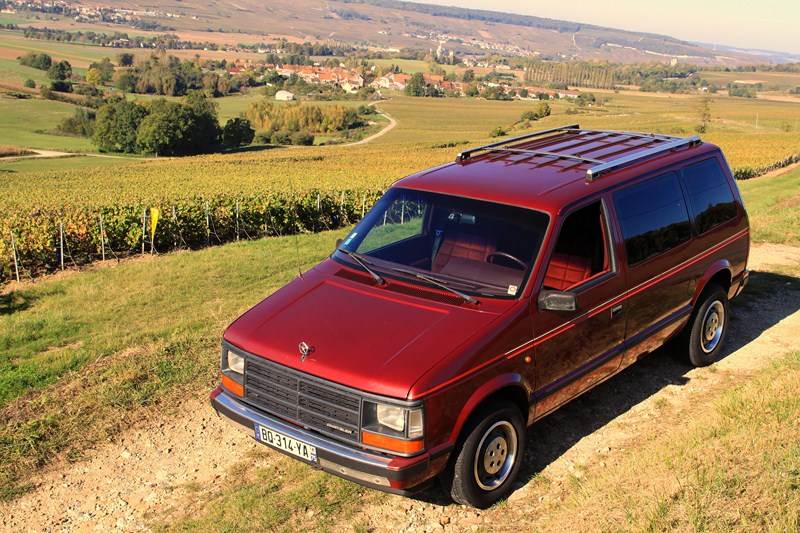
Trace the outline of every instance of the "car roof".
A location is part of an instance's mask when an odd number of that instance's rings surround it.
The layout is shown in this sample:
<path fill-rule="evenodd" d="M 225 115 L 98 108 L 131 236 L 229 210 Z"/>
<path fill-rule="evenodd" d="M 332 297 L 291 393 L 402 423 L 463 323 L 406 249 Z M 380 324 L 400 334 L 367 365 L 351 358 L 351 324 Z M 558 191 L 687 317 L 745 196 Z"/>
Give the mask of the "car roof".
<path fill-rule="evenodd" d="M 532 208 L 556 214 L 571 204 L 633 178 L 662 170 L 674 164 L 719 150 L 715 145 L 702 142 L 698 136 L 686 138 L 654 134 L 605 130 L 586 130 L 576 124 L 529 134 L 467 150 L 457 154 L 456 161 L 409 176 L 396 182 L 396 186 L 469 197 Z"/>

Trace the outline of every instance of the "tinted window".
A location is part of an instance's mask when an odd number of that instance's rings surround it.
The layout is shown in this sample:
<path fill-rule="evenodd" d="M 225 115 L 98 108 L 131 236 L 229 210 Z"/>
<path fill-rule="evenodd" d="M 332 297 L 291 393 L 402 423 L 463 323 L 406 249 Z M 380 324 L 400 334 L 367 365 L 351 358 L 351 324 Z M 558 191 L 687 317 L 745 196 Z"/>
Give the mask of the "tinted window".
<path fill-rule="evenodd" d="M 622 231 L 629 264 L 636 264 L 676 246 L 690 239 L 691 231 L 689 219 L 682 192 L 675 173 L 669 173 L 625 189 L 614 194 L 614 198 Z"/>
<path fill-rule="evenodd" d="M 716 159 L 711 159 L 685 167 L 682 172 L 689 196 L 689 201 L 695 216 L 695 225 L 698 232 L 702 233 L 736 216 L 737 210 L 731 189 L 725 176 Z"/>

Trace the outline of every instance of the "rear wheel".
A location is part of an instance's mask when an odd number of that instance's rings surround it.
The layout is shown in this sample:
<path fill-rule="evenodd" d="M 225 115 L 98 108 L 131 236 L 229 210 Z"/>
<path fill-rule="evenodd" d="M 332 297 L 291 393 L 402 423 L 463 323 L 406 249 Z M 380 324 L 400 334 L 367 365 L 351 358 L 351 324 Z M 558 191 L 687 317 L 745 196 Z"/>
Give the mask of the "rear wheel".
<path fill-rule="evenodd" d="M 727 335 L 729 314 L 729 305 L 727 294 L 722 287 L 715 284 L 706 288 L 700 298 L 700 305 L 696 307 L 683 335 L 681 336 L 683 348 L 687 350 L 688 359 L 691 364 L 698 367 L 710 365 L 719 357 Z"/>
<path fill-rule="evenodd" d="M 525 424 L 519 409 L 510 402 L 504 400 L 488 404 L 474 413 L 459 442 L 452 458 L 442 478 L 444 488 L 456 502 L 476 508 L 486 508 L 505 496 L 510 492 L 522 462 L 525 444 Z"/>

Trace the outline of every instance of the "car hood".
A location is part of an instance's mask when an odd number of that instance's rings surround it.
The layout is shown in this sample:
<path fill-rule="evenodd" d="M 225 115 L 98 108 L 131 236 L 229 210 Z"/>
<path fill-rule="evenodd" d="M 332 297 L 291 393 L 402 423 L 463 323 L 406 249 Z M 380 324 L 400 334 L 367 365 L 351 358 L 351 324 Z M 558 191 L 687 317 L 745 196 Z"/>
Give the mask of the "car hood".
<path fill-rule="evenodd" d="M 230 326 L 224 336 L 227 341 L 248 352 L 313 375 L 368 392 L 406 399 L 413 384 L 427 371 L 471 336 L 496 319 L 500 315 L 469 306 L 448 305 L 422 298 L 389 292 L 381 288 L 341 279 L 312 270 L 289 284 L 245 313 Z M 299 347 L 302 342 L 312 349 L 303 361 Z"/>

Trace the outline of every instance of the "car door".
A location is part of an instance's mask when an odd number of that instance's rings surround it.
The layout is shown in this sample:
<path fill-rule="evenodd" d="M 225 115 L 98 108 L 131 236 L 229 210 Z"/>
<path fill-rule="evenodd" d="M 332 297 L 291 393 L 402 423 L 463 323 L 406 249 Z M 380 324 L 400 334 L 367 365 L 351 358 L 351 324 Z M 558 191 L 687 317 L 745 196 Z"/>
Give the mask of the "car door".
<path fill-rule="evenodd" d="M 539 291 L 540 305 L 533 312 L 535 356 L 535 385 L 536 417 L 554 409 L 619 368 L 625 336 L 625 303 L 616 303 L 626 292 L 626 280 L 618 267 L 606 200 L 596 200 L 571 211 L 563 218 L 556 241 L 550 249 Z M 577 305 L 574 311 L 542 310 L 542 297 L 553 292 L 574 294 Z"/>
<path fill-rule="evenodd" d="M 686 318 L 691 310 L 690 304 L 693 273 L 690 267 L 697 250 L 692 247 L 692 231 L 685 199 L 676 172 L 668 172 L 632 185 L 613 193 L 613 202 L 620 228 L 629 290 L 626 303 L 628 307 L 626 338 L 626 364 L 630 363 L 662 345 L 664 340 L 683 324 L 682 318 Z"/>

